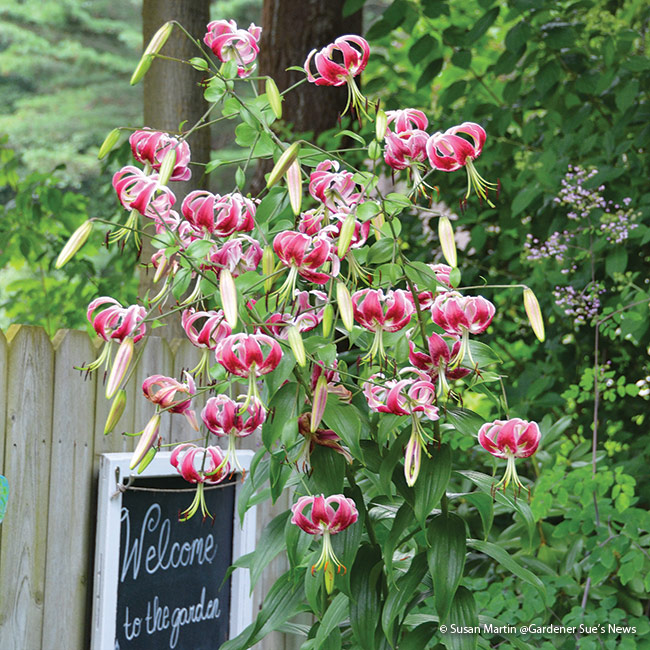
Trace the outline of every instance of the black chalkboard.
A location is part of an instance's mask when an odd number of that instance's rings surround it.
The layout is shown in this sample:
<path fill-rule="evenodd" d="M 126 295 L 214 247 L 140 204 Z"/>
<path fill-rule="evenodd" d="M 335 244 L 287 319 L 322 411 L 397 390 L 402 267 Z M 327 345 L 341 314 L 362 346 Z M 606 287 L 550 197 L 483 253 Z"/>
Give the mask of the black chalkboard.
<path fill-rule="evenodd" d="M 195 494 L 179 476 L 135 480 L 132 487 L 154 489 L 154 491 L 128 488 L 124 493 L 122 503 L 115 650 L 154 650 L 215 650 L 228 638 L 230 614 L 230 578 L 222 585 L 226 572 L 232 561 L 235 484 L 205 489 L 206 504 L 214 519 L 202 519 L 200 511 L 190 521 L 178 522 L 178 514 L 189 506 Z"/>

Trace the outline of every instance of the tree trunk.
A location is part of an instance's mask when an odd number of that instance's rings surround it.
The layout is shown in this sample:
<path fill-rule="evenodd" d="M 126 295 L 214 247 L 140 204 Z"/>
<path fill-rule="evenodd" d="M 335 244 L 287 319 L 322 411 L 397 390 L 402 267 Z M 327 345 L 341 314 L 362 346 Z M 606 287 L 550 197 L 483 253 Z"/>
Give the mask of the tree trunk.
<path fill-rule="evenodd" d="M 199 84 L 203 78 L 203 74 L 187 65 L 172 61 L 158 59 L 153 62 L 144 79 L 144 125 L 153 129 L 178 134 L 180 122 L 187 121 L 183 128 L 190 128 L 201 118 L 208 106 L 203 97 L 203 90 Z M 143 0 L 143 48 L 147 46 L 151 38 L 164 22 L 175 19 L 193 36 L 201 41 L 210 18 L 209 12 L 210 0 Z M 187 60 L 200 54 L 196 48 L 176 25 L 172 34 L 160 53 L 164 55 Z M 210 128 L 197 129 L 188 139 L 192 162 L 208 163 L 210 153 Z M 179 211 L 183 199 L 189 192 L 202 187 L 204 183 L 202 167 L 191 165 L 192 177 L 188 182 L 174 182 L 171 187 L 176 197 L 175 208 Z M 139 294 L 143 297 L 148 289 L 152 296 L 156 291 L 152 283 L 152 273 L 141 272 Z M 164 334 L 168 338 L 183 335 L 179 319 L 168 319 L 169 323 Z M 153 252 L 148 239 L 145 239 L 142 254 L 142 263 L 148 263 Z"/>
<path fill-rule="evenodd" d="M 291 66 L 302 65 L 310 51 L 315 48 L 319 50 L 340 36 L 348 34 L 361 34 L 362 16 L 361 11 L 343 19 L 344 0 L 264 0 L 263 11 L 263 29 L 260 47 L 260 71 L 273 77 L 281 91 L 304 78 L 303 72 L 285 70 Z M 345 106 L 348 89 L 317 86 L 307 83 L 287 95 L 283 104 L 283 120 L 294 125 L 294 130 L 299 132 L 313 131 L 316 135 L 335 126 L 339 115 Z"/>

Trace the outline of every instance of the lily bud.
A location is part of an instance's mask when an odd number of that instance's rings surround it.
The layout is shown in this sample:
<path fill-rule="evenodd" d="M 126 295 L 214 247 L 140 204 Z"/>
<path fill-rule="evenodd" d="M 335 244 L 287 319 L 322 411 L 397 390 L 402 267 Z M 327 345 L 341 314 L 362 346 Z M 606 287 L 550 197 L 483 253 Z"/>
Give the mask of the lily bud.
<path fill-rule="evenodd" d="M 290 202 L 293 212 L 296 216 L 300 214 L 302 197 L 302 182 L 301 167 L 297 158 L 286 171 L 286 179 Z"/>
<path fill-rule="evenodd" d="M 86 241 L 92 229 L 92 220 L 87 220 L 82 225 L 77 228 L 61 251 L 56 261 L 55 268 L 58 269 L 67 263 L 80 249 Z"/>
<path fill-rule="evenodd" d="M 173 29 L 173 22 L 169 21 L 162 25 L 152 38 L 144 52 L 130 80 L 130 85 L 135 85 L 142 79 L 148 70 L 155 56 L 162 48 L 168 39 Z"/>
<path fill-rule="evenodd" d="M 238 316 L 237 293 L 234 281 L 230 271 L 225 268 L 220 271 L 220 282 L 219 286 L 222 305 L 226 321 L 230 327 L 234 329 L 237 324 Z"/>
<path fill-rule="evenodd" d="M 524 289 L 523 296 L 525 310 L 534 333 L 537 338 L 540 342 L 544 342 L 545 338 L 545 330 L 544 323 L 540 307 L 537 299 L 533 291 L 528 287 Z"/>
<path fill-rule="evenodd" d="M 328 338 L 332 330 L 334 314 L 334 310 L 332 305 L 329 302 L 324 308 L 323 313 L 322 326 L 323 332 L 323 337 Z"/>
<path fill-rule="evenodd" d="M 155 271 L 153 282 L 154 284 L 157 283 L 164 274 L 168 266 L 169 258 L 163 253 L 158 260 L 158 265 Z"/>
<path fill-rule="evenodd" d="M 166 154 L 160 167 L 159 176 L 159 181 L 160 185 L 167 185 L 172 175 L 176 161 L 177 156 L 175 148 L 171 148 Z"/>
<path fill-rule="evenodd" d="M 158 449 L 153 445 L 147 452 L 142 460 L 137 467 L 137 473 L 140 475 L 153 460 L 157 453 Z"/>
<path fill-rule="evenodd" d="M 273 112 L 277 119 L 281 119 L 282 115 L 282 97 L 279 92 L 279 90 L 275 82 L 272 78 L 268 77 L 265 83 L 265 89 L 268 101 Z"/>
<path fill-rule="evenodd" d="M 354 325 L 353 306 L 351 296 L 346 286 L 341 282 L 337 282 L 336 289 L 337 301 L 339 308 L 341 319 L 344 325 L 348 331 L 352 331 Z"/>
<path fill-rule="evenodd" d="M 267 189 L 270 188 L 278 182 L 297 158 L 299 153 L 300 143 L 296 142 L 286 149 L 280 157 L 269 175 L 267 182 Z"/>
<path fill-rule="evenodd" d="M 290 326 L 288 329 L 288 342 L 299 366 L 303 368 L 306 364 L 306 354 L 301 333 L 296 326 Z"/>
<path fill-rule="evenodd" d="M 174 23 L 173 21 L 168 21 L 161 26 L 153 36 L 144 52 L 145 55 L 153 55 L 158 53 L 162 48 L 170 36 L 173 29 Z"/>
<path fill-rule="evenodd" d="M 449 217 L 443 216 L 439 218 L 438 229 L 438 233 L 444 258 L 450 266 L 455 267 L 457 266 L 457 254 L 453 229 Z"/>
<path fill-rule="evenodd" d="M 160 423 L 160 414 L 155 413 L 144 428 L 137 446 L 132 456 L 129 468 L 133 469 L 141 464 L 147 453 L 153 446 L 158 435 Z"/>
<path fill-rule="evenodd" d="M 134 343 L 132 337 L 127 337 L 122 342 L 119 347 L 116 355 L 113 364 L 106 386 L 106 390 L 105 394 L 107 399 L 112 399 L 122 382 L 130 364 L 134 350 Z"/>
<path fill-rule="evenodd" d="M 385 221 L 384 213 L 380 211 L 377 215 L 372 218 L 371 222 L 374 228 L 375 239 L 378 241 L 381 239 L 381 233 L 380 228 L 384 225 Z"/>
<path fill-rule="evenodd" d="M 381 157 L 382 153 L 382 149 L 380 144 L 376 140 L 372 140 L 368 147 L 368 155 L 371 160 L 377 160 Z"/>
<path fill-rule="evenodd" d="M 264 248 L 262 259 L 262 265 L 263 275 L 268 277 L 264 282 L 264 288 L 267 293 L 270 293 L 273 285 L 273 280 L 270 276 L 273 274 L 275 267 L 275 262 L 273 249 L 271 245 L 269 245 Z"/>
<path fill-rule="evenodd" d="M 323 417 L 327 402 L 328 394 L 327 379 L 323 373 L 319 377 L 314 391 L 312 409 L 310 424 L 310 430 L 313 434 L 317 429 Z"/>
<path fill-rule="evenodd" d="M 112 129 L 105 139 L 100 148 L 97 156 L 99 160 L 103 159 L 112 149 L 118 140 L 120 136 L 121 128 Z"/>
<path fill-rule="evenodd" d="M 141 58 L 132 76 L 130 81 L 130 85 L 134 85 L 138 83 L 145 75 L 154 59 L 153 55 L 144 54 Z"/>
<path fill-rule="evenodd" d="M 376 126 L 376 135 L 375 133 L 376 140 L 380 142 L 384 140 L 387 128 L 387 118 L 386 114 L 383 109 L 379 109 L 376 115 L 375 128 Z"/>
<path fill-rule="evenodd" d="M 339 259 L 343 259 L 347 253 L 355 231 L 356 221 L 356 215 L 353 213 L 349 213 L 342 224 L 338 240 L 338 255 Z"/>
<path fill-rule="evenodd" d="M 104 433 L 105 435 L 111 433 L 117 425 L 124 411 L 127 401 L 126 391 L 122 389 L 117 392 L 110 409 L 105 425 Z"/>

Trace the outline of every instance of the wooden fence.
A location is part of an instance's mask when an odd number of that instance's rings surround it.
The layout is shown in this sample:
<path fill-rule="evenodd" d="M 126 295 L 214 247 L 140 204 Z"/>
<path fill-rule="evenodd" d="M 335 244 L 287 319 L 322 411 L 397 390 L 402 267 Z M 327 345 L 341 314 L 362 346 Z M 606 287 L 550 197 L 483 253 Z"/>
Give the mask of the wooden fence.
<path fill-rule="evenodd" d="M 87 378 L 73 367 L 96 358 L 98 347 L 84 331 L 59 331 L 51 342 L 43 328 L 13 325 L 4 336 L 0 331 L 0 473 L 8 477 L 11 492 L 7 515 L 0 529 L 0 649 L 5 650 L 84 650 L 89 647 L 99 454 L 133 449 L 137 439 L 122 437 L 117 432 L 104 437 L 103 431 L 109 405 L 98 372 Z M 181 369 L 195 367 L 201 353 L 187 340 L 171 340 L 149 337 L 136 373 L 127 386 L 128 404 L 119 425 L 118 431 L 140 431 L 152 413 L 151 405 L 141 397 L 142 380 L 153 373 L 181 377 Z M 256 609 L 275 579 L 286 569 L 284 558 L 278 556 L 261 578 L 254 594 Z M 164 417 L 160 432 L 165 443 L 183 439 L 188 431 L 183 416 Z M 293 650 L 301 646 L 301 638 L 274 633 L 255 647 L 265 650 Z M 289 507 L 288 500 L 282 498 L 271 508 L 258 508 L 258 534 L 275 515 Z"/>

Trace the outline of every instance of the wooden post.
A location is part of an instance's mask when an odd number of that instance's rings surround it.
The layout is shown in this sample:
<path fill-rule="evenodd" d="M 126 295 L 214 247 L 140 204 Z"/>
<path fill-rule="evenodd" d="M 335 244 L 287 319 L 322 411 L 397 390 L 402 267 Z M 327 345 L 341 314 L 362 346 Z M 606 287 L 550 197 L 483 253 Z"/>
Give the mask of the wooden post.
<path fill-rule="evenodd" d="M 43 622 L 50 472 L 51 426 L 53 399 L 53 350 L 45 331 L 40 327 L 10 326 L 7 337 L 9 343 L 8 375 L 13 380 L 7 384 L 7 408 L 4 473 L 10 483 L 13 495 L 9 510 L 3 524 L 3 537 L 0 552 L 0 593 L 3 597 L 0 612 L 0 647 L 4 650 L 23 650 L 41 647 Z"/>

